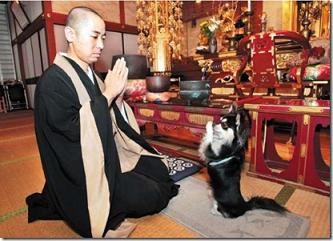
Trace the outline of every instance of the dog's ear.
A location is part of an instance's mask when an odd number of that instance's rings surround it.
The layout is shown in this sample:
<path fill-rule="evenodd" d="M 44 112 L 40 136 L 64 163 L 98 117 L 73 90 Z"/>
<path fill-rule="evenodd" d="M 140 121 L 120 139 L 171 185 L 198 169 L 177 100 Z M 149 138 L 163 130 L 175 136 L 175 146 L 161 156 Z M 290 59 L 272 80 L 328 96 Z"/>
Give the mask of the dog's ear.
<path fill-rule="evenodd" d="M 238 103 L 234 101 L 231 105 L 229 109 L 229 113 L 236 113 L 238 108 L 237 104 Z"/>
<path fill-rule="evenodd" d="M 237 134 L 239 142 L 244 147 L 248 139 L 250 132 L 250 118 L 247 111 L 245 109 L 241 108 L 242 109 L 238 109 L 236 117 Z"/>

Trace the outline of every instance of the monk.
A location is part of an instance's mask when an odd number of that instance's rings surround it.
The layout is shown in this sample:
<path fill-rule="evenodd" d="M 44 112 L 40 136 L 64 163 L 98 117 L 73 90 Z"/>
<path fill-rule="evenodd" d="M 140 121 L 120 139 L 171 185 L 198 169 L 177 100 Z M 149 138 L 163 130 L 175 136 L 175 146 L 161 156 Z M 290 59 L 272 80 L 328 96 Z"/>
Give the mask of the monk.
<path fill-rule="evenodd" d="M 41 193 L 34 193 L 27 197 L 28 211 L 28 221 L 63 219 L 73 230 L 83 237 L 127 237 L 136 226 L 125 218 L 136 218 L 160 212 L 178 192 L 179 187 L 170 179 L 166 159 L 146 142 L 142 136 L 132 110 L 123 99 L 127 81 L 128 69 L 123 59 L 118 59 L 113 69 L 109 70 L 103 84 L 90 66 L 100 57 L 104 46 L 103 42 L 106 36 L 105 23 L 98 13 L 88 7 L 76 7 L 69 12 L 65 29 L 65 36 L 68 43 L 67 53 L 58 53 L 53 63 L 43 74 L 38 82 L 35 93 L 35 131 L 46 183 Z"/>

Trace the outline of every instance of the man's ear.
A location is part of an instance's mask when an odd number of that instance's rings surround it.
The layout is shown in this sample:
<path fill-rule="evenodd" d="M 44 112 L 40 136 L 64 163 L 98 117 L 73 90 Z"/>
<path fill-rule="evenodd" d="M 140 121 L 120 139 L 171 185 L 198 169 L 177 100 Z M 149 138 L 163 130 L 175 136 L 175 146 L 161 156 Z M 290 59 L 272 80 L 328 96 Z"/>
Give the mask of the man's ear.
<path fill-rule="evenodd" d="M 73 42 L 75 38 L 75 33 L 74 29 L 68 26 L 66 26 L 64 30 L 66 39 L 69 43 Z"/>
<path fill-rule="evenodd" d="M 236 124 L 238 139 L 240 143 L 240 144 L 244 146 L 246 143 L 250 134 L 251 125 L 250 118 L 247 111 L 242 108 L 238 110 L 236 117 Z"/>

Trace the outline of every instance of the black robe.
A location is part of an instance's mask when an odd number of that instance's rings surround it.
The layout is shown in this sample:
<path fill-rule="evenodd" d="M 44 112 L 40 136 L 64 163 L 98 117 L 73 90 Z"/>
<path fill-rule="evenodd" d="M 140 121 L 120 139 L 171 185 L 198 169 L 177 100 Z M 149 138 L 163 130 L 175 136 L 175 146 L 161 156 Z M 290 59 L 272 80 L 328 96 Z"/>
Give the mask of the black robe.
<path fill-rule="evenodd" d="M 76 87 L 68 73 L 56 64 L 51 65 L 40 78 L 35 91 L 35 130 L 44 173 L 46 181 L 42 193 L 35 193 L 27 197 L 28 211 L 28 221 L 30 222 L 40 219 L 62 219 L 79 234 L 84 237 L 103 237 L 108 230 L 117 228 L 126 217 L 138 217 L 159 212 L 166 207 L 170 199 L 178 193 L 178 186 L 173 183 L 168 174 L 168 168 L 160 161 L 159 157 L 142 155 L 132 171 L 122 172 L 117 147 L 114 138 L 115 133 L 108 104 L 99 87 L 94 74 L 94 85 L 85 72 L 71 59 L 62 57 L 64 61 L 68 61 L 78 76 L 90 98 L 89 104 L 101 143 L 103 159 L 103 168 L 106 179 L 108 194 L 108 204 L 110 208 L 105 210 L 104 221 L 99 220 L 97 213 L 93 221 L 103 228 L 103 233 L 93 234 L 91 206 L 99 205 L 98 198 L 96 203 L 88 204 L 88 192 L 87 183 L 89 176 L 83 162 L 80 126 L 80 111 L 82 107 Z M 112 102 L 111 106 L 115 116 L 117 127 L 131 139 L 147 151 L 159 155 L 123 118 L 116 104 Z"/>

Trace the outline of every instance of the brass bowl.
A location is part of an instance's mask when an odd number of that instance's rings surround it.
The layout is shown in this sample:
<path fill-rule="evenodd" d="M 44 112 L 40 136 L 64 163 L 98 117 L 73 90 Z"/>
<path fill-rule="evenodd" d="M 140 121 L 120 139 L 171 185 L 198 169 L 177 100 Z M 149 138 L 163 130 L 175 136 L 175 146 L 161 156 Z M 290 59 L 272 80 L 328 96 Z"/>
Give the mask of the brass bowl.
<path fill-rule="evenodd" d="M 166 76 L 147 76 L 146 79 L 146 87 L 149 92 L 153 92 L 158 93 L 168 91 L 170 87 L 170 77 Z"/>

